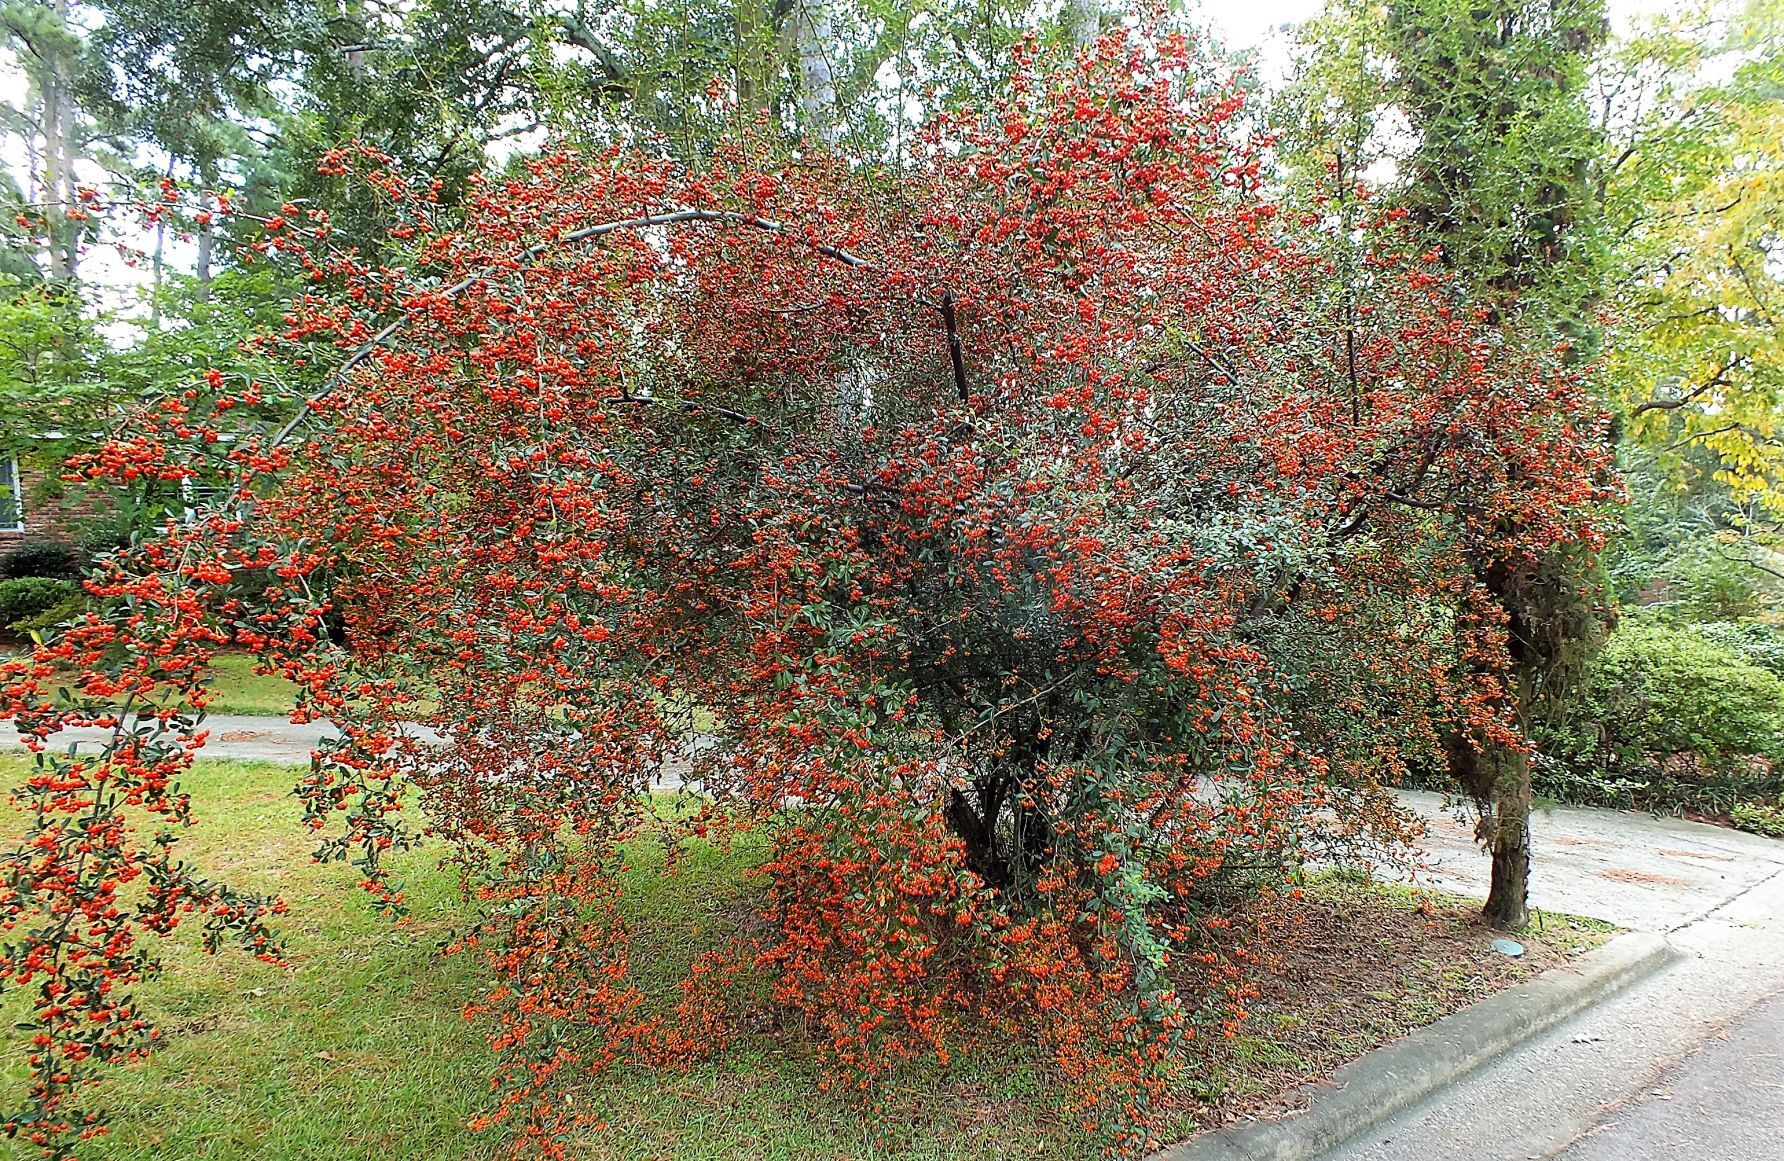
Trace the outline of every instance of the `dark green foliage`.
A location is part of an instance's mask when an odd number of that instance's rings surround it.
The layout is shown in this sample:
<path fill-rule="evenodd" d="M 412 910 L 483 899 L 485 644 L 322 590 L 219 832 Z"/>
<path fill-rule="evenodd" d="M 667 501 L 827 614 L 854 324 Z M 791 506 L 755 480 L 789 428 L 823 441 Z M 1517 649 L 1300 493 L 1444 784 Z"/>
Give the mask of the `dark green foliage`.
<path fill-rule="evenodd" d="M 43 577 L 27 577 L 0 581 L 0 627 L 11 627 L 17 622 L 35 617 L 79 595 L 78 586 L 67 580 Z"/>
<path fill-rule="evenodd" d="M 1641 618 L 1618 628 L 1580 686 L 1564 719 L 1539 728 L 1535 784 L 1537 792 L 1564 800 L 1659 809 L 1694 808 L 1721 811 L 1740 801 L 1778 795 L 1784 783 L 1773 765 L 1784 749 L 1784 682 L 1774 673 L 1750 662 L 1742 652 L 1693 630 Z"/>
<path fill-rule="evenodd" d="M 8 628 L 13 634 L 24 635 L 43 632 L 67 622 L 89 607 L 84 595 L 77 593 L 33 616 L 26 617 L 12 623 Z"/>
<path fill-rule="evenodd" d="M 1744 661 L 1784 678 L 1784 630 L 1774 624 L 1755 622 L 1711 622 L 1693 626 L 1694 630 L 1708 641 L 1736 652 Z"/>
<path fill-rule="evenodd" d="M 1540 0 L 1497 0 L 1460 6 L 1452 0 L 1398 0 L 1388 7 L 1387 44 L 1398 82 L 1397 95 L 1420 138 L 1405 198 L 1416 222 L 1441 245 L 1446 263 L 1475 282 L 1483 303 L 1497 309 L 1535 308 L 1525 321 L 1552 324 L 1575 343 L 1593 344 L 1586 306 L 1596 296 L 1597 228 L 1601 214 L 1593 164 L 1603 151 L 1583 96 L 1590 62 L 1609 32 L 1601 0 L 1556 4 Z"/>
<path fill-rule="evenodd" d="M 1625 442 L 1618 450 L 1629 499 L 1622 509 L 1623 528 L 1604 554 L 1613 598 L 1623 606 L 1638 605 L 1662 598 L 1663 574 L 1674 570 L 1682 553 L 1701 541 L 1737 529 L 1743 522 L 1742 510 L 1722 483 L 1707 478 L 1715 467 L 1707 457 L 1700 462 L 1705 480 L 1690 489 L 1678 487 L 1643 449 Z"/>
<path fill-rule="evenodd" d="M 97 0 L 92 7 L 105 17 L 89 38 L 88 51 L 104 65 L 88 69 L 81 79 L 81 98 L 108 128 L 153 142 L 217 180 L 216 170 L 223 159 L 253 154 L 258 147 L 246 127 L 275 109 L 274 85 L 293 65 L 297 45 L 322 38 L 321 23 L 297 5 L 261 5 L 232 0 Z"/>
<path fill-rule="evenodd" d="M 34 577 L 76 579 L 81 574 L 81 558 L 72 546 L 54 541 L 29 543 L 13 549 L 0 556 L 0 580 Z"/>
<path fill-rule="evenodd" d="M 115 518 L 83 528 L 76 541 L 76 549 L 84 558 L 91 559 L 109 552 L 113 552 L 130 543 L 133 529 L 128 522 L 131 512 L 121 510 Z"/>

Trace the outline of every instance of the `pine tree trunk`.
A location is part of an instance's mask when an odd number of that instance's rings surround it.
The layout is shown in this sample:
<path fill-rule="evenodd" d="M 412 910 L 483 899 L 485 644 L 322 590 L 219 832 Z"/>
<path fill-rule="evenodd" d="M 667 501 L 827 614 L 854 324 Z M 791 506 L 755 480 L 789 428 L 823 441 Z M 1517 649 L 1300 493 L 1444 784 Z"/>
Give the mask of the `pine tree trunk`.
<path fill-rule="evenodd" d="M 44 145 L 42 181 L 48 227 L 48 255 L 52 282 L 70 284 L 74 277 L 78 248 L 67 212 L 71 186 L 71 115 L 73 96 L 65 73 L 64 60 L 58 47 L 47 55 L 39 82 L 41 95 L 42 131 Z M 53 7 L 59 29 L 65 29 L 69 13 L 69 0 L 55 0 Z"/>
<path fill-rule="evenodd" d="M 151 288 L 149 329 L 151 333 L 159 333 L 161 329 L 162 312 L 161 304 L 165 278 L 165 222 L 157 221 L 155 229 L 155 240 L 151 262 Z"/>
<path fill-rule="evenodd" d="M 1102 0 L 1067 0 L 1062 16 L 1069 41 L 1074 47 L 1085 50 L 1094 47 L 1100 35 L 1104 11 Z"/>
<path fill-rule="evenodd" d="M 201 186 L 198 203 L 205 219 L 200 222 L 197 237 L 195 266 L 196 286 L 196 301 L 200 303 L 208 302 L 210 295 L 214 258 L 214 224 L 211 218 L 213 204 L 208 179 L 201 172 Z"/>
<path fill-rule="evenodd" d="M 151 259 L 152 287 L 150 306 L 150 334 L 158 334 L 162 328 L 162 297 L 164 293 L 166 264 L 165 260 L 166 220 L 158 215 L 155 227 L 155 241 Z M 167 163 L 166 176 L 171 179 L 174 173 L 174 163 L 171 158 Z"/>
<path fill-rule="evenodd" d="M 739 108 L 758 112 L 767 110 L 761 90 L 757 82 L 757 41 L 760 35 L 761 23 L 757 0 L 742 0 L 735 9 L 734 84 Z"/>

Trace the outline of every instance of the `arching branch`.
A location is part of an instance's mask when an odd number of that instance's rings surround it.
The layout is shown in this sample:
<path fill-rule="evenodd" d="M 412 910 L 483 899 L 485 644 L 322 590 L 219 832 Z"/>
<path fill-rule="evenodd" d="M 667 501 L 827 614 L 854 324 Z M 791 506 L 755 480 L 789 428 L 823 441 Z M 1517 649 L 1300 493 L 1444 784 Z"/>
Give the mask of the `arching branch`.
<path fill-rule="evenodd" d="M 740 225 L 771 233 L 787 233 L 785 223 L 755 215 L 726 211 L 690 208 L 607 222 L 575 230 L 548 242 L 537 243 L 522 251 L 511 263 L 494 263 L 439 292 L 440 298 L 453 299 L 504 270 L 528 266 L 553 249 L 599 238 L 622 231 L 690 222 Z M 295 415 L 274 435 L 267 449 L 280 447 L 304 423 L 316 405 L 336 391 L 356 367 L 370 357 L 406 325 L 411 315 L 405 314 L 393 320 L 360 346 L 356 348 L 330 376 L 322 388 L 304 400 Z M 871 269 L 874 263 L 842 248 L 820 243 L 809 244 L 816 253 L 857 269 Z"/>

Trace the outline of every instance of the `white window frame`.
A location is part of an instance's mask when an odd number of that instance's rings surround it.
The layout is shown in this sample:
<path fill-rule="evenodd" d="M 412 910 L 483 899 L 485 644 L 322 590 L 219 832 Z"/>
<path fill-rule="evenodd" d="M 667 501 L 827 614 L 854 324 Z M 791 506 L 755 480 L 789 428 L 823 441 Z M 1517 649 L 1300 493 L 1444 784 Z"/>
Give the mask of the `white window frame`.
<path fill-rule="evenodd" d="M 191 476 L 182 476 L 179 482 L 181 513 L 180 522 L 189 527 L 197 524 L 201 514 L 207 511 L 207 504 L 218 497 L 227 497 L 229 484 L 213 481 L 196 484 Z M 246 509 L 243 501 L 238 498 L 232 514 L 242 516 Z"/>
<path fill-rule="evenodd" d="M 0 507 L 0 532 L 26 532 L 24 499 L 17 455 L 0 456 L 0 483 L 5 483 L 10 490 L 12 512 L 8 513 Z"/>

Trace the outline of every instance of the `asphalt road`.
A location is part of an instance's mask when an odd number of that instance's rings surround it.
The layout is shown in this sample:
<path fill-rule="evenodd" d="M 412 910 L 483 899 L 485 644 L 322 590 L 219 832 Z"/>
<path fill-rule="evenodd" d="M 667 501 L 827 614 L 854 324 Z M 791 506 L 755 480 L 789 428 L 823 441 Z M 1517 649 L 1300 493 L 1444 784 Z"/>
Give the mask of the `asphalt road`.
<path fill-rule="evenodd" d="M 1707 1157 L 1723 1161 L 1775 1161 L 1784 1156 L 1784 995 L 1774 995 L 1708 1038 L 1699 1050 L 1668 1070 L 1624 1104 L 1607 1111 L 1603 1119 L 1558 1155 L 1561 1161 L 1682 1161 Z"/>

